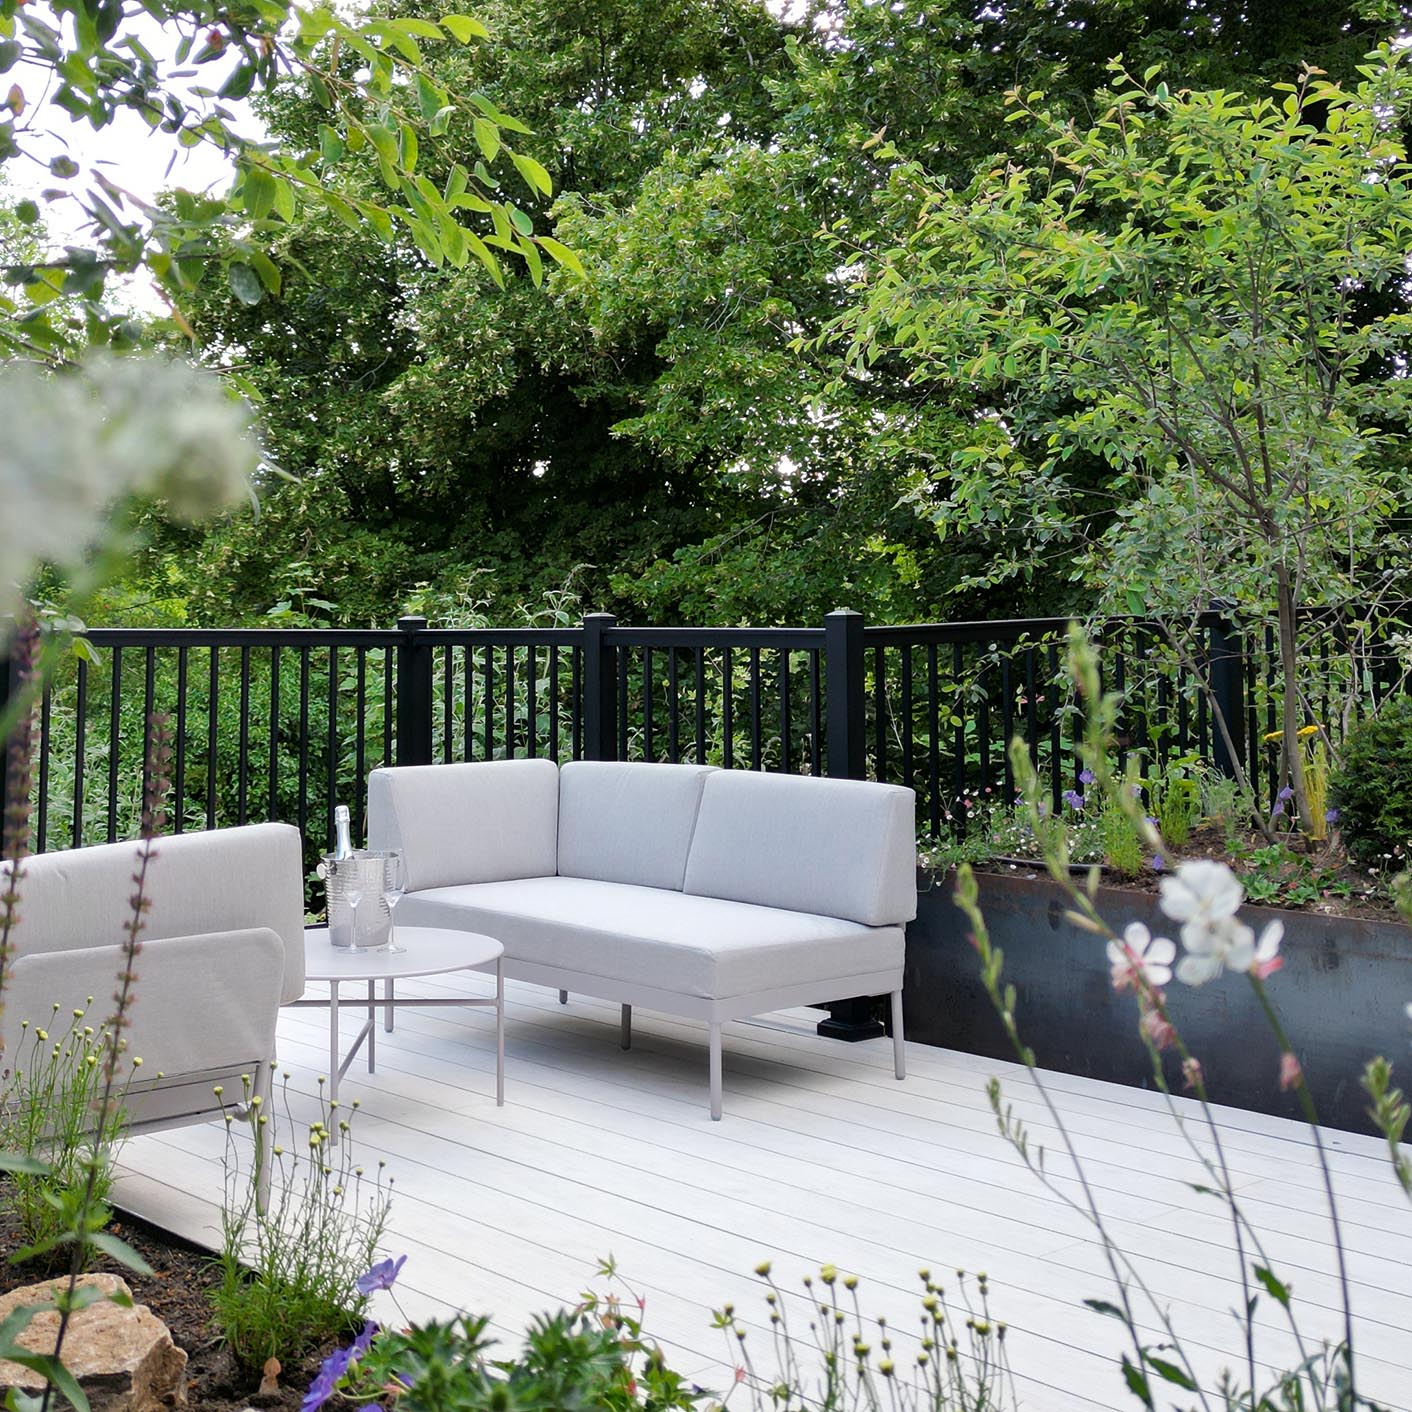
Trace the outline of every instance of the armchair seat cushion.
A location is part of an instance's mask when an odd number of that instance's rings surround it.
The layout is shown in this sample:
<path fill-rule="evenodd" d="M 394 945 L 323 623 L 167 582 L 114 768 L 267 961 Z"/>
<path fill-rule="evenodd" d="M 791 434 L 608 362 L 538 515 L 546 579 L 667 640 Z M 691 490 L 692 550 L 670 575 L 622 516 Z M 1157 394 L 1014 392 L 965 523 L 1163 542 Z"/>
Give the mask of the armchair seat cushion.
<path fill-rule="evenodd" d="M 903 967 L 904 937 L 902 927 L 869 927 L 848 920 L 665 889 L 574 877 L 548 876 L 434 888 L 406 895 L 398 910 L 398 922 L 483 932 L 503 941 L 508 959 L 708 999 L 722 999 L 797 985 L 802 978 L 828 983 L 831 979 Z"/>

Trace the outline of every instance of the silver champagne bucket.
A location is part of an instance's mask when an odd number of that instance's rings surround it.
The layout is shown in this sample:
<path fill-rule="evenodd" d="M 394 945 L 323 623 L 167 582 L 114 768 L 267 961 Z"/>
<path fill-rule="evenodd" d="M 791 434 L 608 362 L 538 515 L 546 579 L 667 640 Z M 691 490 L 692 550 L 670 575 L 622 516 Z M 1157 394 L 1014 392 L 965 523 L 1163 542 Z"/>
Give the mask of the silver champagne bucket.
<path fill-rule="evenodd" d="M 386 860 L 393 855 L 388 851 L 358 850 L 350 858 L 336 859 L 330 855 L 322 857 L 319 873 L 326 883 L 328 928 L 332 945 L 345 948 L 370 949 L 388 945 L 392 937 L 392 914 L 385 895 Z M 356 936 L 354 932 L 355 914 L 347 899 L 347 893 L 355 878 L 362 882 L 362 896 L 356 911 Z"/>

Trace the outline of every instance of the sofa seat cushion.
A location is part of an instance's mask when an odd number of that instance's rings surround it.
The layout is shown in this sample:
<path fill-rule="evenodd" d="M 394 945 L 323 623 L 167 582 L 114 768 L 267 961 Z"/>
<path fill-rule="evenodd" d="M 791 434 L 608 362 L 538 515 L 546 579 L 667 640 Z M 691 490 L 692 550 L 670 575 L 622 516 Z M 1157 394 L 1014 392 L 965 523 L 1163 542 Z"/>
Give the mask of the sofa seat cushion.
<path fill-rule="evenodd" d="M 406 895 L 398 909 L 398 923 L 456 928 L 487 934 L 501 941 L 510 959 L 708 999 L 719 999 L 896 968 L 900 984 L 905 941 L 900 927 L 867 927 L 845 920 L 663 889 L 569 877 L 544 877 L 436 888 Z"/>

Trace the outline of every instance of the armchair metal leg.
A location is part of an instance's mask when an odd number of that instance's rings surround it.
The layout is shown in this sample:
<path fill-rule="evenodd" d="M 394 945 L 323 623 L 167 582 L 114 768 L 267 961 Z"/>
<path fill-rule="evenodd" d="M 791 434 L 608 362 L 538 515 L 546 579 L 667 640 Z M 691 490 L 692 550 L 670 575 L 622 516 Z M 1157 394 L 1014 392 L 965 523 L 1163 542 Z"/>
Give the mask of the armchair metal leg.
<path fill-rule="evenodd" d="M 392 1032 L 394 1028 L 395 988 L 395 981 L 390 978 L 384 981 L 384 1028 L 386 1032 Z"/>
<path fill-rule="evenodd" d="M 895 1075 L 898 1080 L 904 1079 L 906 1072 L 902 990 L 891 992 L 891 1023 L 894 1053 Z"/>
<path fill-rule="evenodd" d="M 626 1051 L 630 1049 L 631 1043 L 631 1022 L 632 1006 L 626 1003 L 621 1005 L 621 1048 Z"/>
<path fill-rule="evenodd" d="M 709 1028 L 710 1115 L 712 1121 L 719 1121 L 722 1115 L 723 1064 L 722 1059 L 722 1032 L 720 1024 L 711 1024 Z"/>
<path fill-rule="evenodd" d="M 569 992 L 564 989 L 559 989 L 559 1003 L 562 1005 L 567 1005 L 569 997 Z"/>

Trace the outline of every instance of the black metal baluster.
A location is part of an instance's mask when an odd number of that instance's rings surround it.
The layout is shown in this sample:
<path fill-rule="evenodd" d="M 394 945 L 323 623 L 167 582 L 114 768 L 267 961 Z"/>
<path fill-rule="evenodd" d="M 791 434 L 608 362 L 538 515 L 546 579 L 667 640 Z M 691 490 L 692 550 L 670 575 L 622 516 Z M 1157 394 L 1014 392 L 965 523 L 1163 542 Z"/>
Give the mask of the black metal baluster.
<path fill-rule="evenodd" d="M 512 645 L 506 647 L 505 658 L 506 663 L 505 676 L 505 759 L 515 759 L 517 714 L 516 657 L 516 648 Z"/>
<path fill-rule="evenodd" d="M 538 713 L 537 709 L 539 689 L 538 666 L 538 649 L 532 644 L 528 644 L 526 651 L 527 665 L 526 688 L 526 740 L 527 758 L 538 758 Z"/>
<path fill-rule="evenodd" d="M 1002 750 L 1004 795 L 1007 800 L 1013 797 L 1014 791 L 1013 767 L 1010 758 L 1009 746 L 1014 734 L 1014 698 L 1012 678 L 1012 658 L 1008 651 L 1002 660 Z"/>
<path fill-rule="evenodd" d="M 463 646 L 462 669 L 462 702 L 463 708 L 462 759 L 467 762 L 473 760 L 474 712 L 474 649 L 469 641 Z"/>
<path fill-rule="evenodd" d="M 903 643 L 900 649 L 902 732 L 902 783 L 908 787 L 916 787 L 913 775 L 914 766 L 913 711 L 913 670 L 912 647 L 911 643 Z"/>
<path fill-rule="evenodd" d="M 1036 651 L 1033 645 L 1027 645 L 1024 650 L 1025 668 L 1025 683 L 1026 735 L 1032 765 L 1037 769 L 1040 757 L 1038 734 L 1038 711 L 1036 698 L 1037 684 Z M 1008 806 L 1009 796 L 1005 802 Z"/>
<path fill-rule="evenodd" d="M 670 763 L 680 763 L 680 708 L 678 682 L 677 652 L 675 647 L 668 647 L 667 652 L 668 673 L 667 677 L 668 733 L 668 743 L 669 759 Z"/>
<path fill-rule="evenodd" d="M 38 796 L 36 839 L 37 851 L 41 853 L 46 850 L 48 829 L 49 799 L 50 755 L 52 723 L 52 687 L 50 683 L 45 683 L 40 698 Z"/>
<path fill-rule="evenodd" d="M 108 801 L 107 842 L 117 842 L 117 818 L 118 780 L 121 746 L 121 728 L 120 701 L 122 681 L 121 657 L 123 649 L 116 645 L 112 648 L 111 693 L 109 723 Z"/>
<path fill-rule="evenodd" d="M 367 770 L 366 753 L 366 717 L 367 689 L 366 670 L 367 648 L 355 648 L 356 673 L 355 678 L 355 764 L 356 776 L 354 784 L 353 819 L 355 836 L 360 842 L 365 840 L 365 809 Z"/>
<path fill-rule="evenodd" d="M 334 812 L 337 802 L 338 785 L 337 778 L 338 752 L 338 685 L 337 648 L 331 644 L 328 650 L 328 681 L 327 704 L 328 715 L 326 749 L 326 796 L 325 807 L 327 840 L 331 852 L 335 839 Z"/>
<path fill-rule="evenodd" d="M 248 784 L 249 768 L 248 764 L 250 689 L 250 648 L 242 645 L 240 655 L 240 686 L 237 820 L 240 825 L 248 823 Z"/>
<path fill-rule="evenodd" d="M 138 803 L 139 811 L 145 805 L 152 783 L 149 753 L 147 745 L 155 711 L 155 648 L 149 645 L 144 652 L 144 706 L 142 724 L 142 742 L 141 795 Z"/>
<path fill-rule="evenodd" d="M 1118 709 L 1118 725 L 1116 733 L 1117 753 L 1117 772 L 1120 777 L 1126 770 L 1128 752 L 1127 748 L 1129 716 L 1126 697 L 1126 656 L 1119 648 L 1114 654 L 1114 689 L 1120 698 Z"/>
<path fill-rule="evenodd" d="M 280 668 L 281 650 L 278 645 L 271 645 L 270 703 L 269 710 L 269 742 L 267 798 L 267 818 L 278 821 L 281 817 L 278 794 L 279 734 L 281 714 L 280 705 Z"/>
<path fill-rule="evenodd" d="M 654 700 L 653 648 L 646 647 L 643 653 L 644 744 L 644 758 L 649 761 L 655 761 Z"/>
<path fill-rule="evenodd" d="M 549 715 L 548 720 L 549 742 L 549 754 L 557 763 L 560 759 L 560 683 L 559 678 L 560 648 L 556 645 L 551 645 L 549 652 Z"/>
<path fill-rule="evenodd" d="M 809 761 L 811 774 L 817 776 L 822 772 L 821 736 L 821 681 L 820 652 L 815 649 L 809 652 L 810 688 L 810 750 Z"/>
<path fill-rule="evenodd" d="M 966 740 L 966 727 L 967 715 L 962 687 L 964 663 L 964 651 L 961 642 L 954 642 L 952 646 L 952 690 L 956 720 L 953 730 L 953 796 L 952 805 L 957 811 L 953 819 L 963 829 L 965 822 L 961 801 L 965 785 L 967 759 Z"/>
<path fill-rule="evenodd" d="M 300 688 L 297 821 L 301 835 L 307 835 L 308 815 L 308 773 L 310 662 L 310 653 L 308 647 L 299 647 L 300 669 Z"/>
<path fill-rule="evenodd" d="M 979 776 L 976 792 L 977 801 L 982 798 L 990 783 L 990 715 L 991 707 L 988 680 L 990 666 L 982 670 L 978 683 L 980 691 L 977 715 L 977 733 L 979 753 Z"/>
<path fill-rule="evenodd" d="M 788 773 L 791 769 L 792 750 L 791 725 L 791 690 L 790 657 L 788 649 L 782 649 L 779 653 L 780 744 L 780 771 Z"/>
<path fill-rule="evenodd" d="M 442 763 L 451 763 L 453 759 L 454 741 L 454 646 L 449 644 L 443 648 L 443 669 L 442 692 L 443 699 L 442 742 Z"/>
<path fill-rule="evenodd" d="M 939 697 L 939 669 L 937 644 L 933 641 L 927 644 L 927 661 L 929 732 L 928 756 L 929 832 L 933 838 L 939 836 L 941 823 L 940 782 L 940 720 Z"/>
<path fill-rule="evenodd" d="M 875 760 L 874 779 L 881 781 L 886 780 L 886 704 L 885 655 L 883 645 L 876 644 L 873 651 Z"/>
<path fill-rule="evenodd" d="M 731 769 L 734 765 L 734 710 L 732 648 L 726 644 L 722 650 L 722 676 L 723 694 L 722 717 L 723 743 L 723 766 Z"/>
<path fill-rule="evenodd" d="M 1061 808 L 1063 787 L 1063 751 L 1062 724 L 1058 679 L 1059 666 L 1057 645 L 1051 644 L 1047 650 L 1047 671 L 1049 679 L 1047 694 L 1050 723 L 1050 781 L 1051 807 L 1057 816 Z"/>
<path fill-rule="evenodd" d="M 385 766 L 393 762 L 393 736 L 395 712 L 393 703 L 395 699 L 393 677 L 394 648 L 389 645 L 383 649 L 383 754 L 381 763 Z"/>
<path fill-rule="evenodd" d="M 1280 728 L 1281 718 L 1277 708 L 1273 690 L 1273 683 L 1275 675 L 1276 649 L 1273 628 L 1267 627 L 1265 631 L 1265 652 L 1268 665 L 1267 680 L 1270 686 L 1266 710 L 1266 736 L 1273 734 Z M 1261 741 L 1267 761 L 1267 772 L 1269 795 L 1272 807 L 1278 792 L 1285 782 L 1279 775 L 1280 744 Z M 1296 690 L 1296 683 L 1285 682 L 1283 687 L 1287 691 Z M 1256 732 L 1251 731 L 1252 755 L 1256 749 L 1255 742 Z M 1258 770 L 1252 769 L 1251 780 L 1258 778 Z M 1288 768 L 1293 772 L 1293 762 L 1289 762 Z M 1292 818 L 1297 811 L 1290 811 Z"/>
<path fill-rule="evenodd" d="M 581 760 L 583 752 L 582 727 L 583 719 L 582 660 L 582 650 L 578 647 L 573 645 L 570 649 L 571 683 L 570 720 L 571 732 L 571 758 Z"/>
<path fill-rule="evenodd" d="M 494 645 L 489 642 L 485 645 L 482 666 L 484 760 L 495 759 L 494 748 Z"/>
<path fill-rule="evenodd" d="M 625 647 L 616 653 L 618 682 L 617 741 L 616 752 L 618 760 L 625 761 L 629 758 L 628 744 L 629 738 L 629 680 L 631 652 Z"/>
<path fill-rule="evenodd" d="M 208 651 L 207 771 L 206 790 L 206 828 L 216 828 L 218 719 L 218 697 L 219 649 L 213 645 Z"/>
<path fill-rule="evenodd" d="M 698 647 L 694 654 L 695 733 L 695 763 L 700 764 L 706 763 L 707 748 L 706 743 L 705 661 L 705 647 Z"/>
<path fill-rule="evenodd" d="M 83 845 L 85 807 L 86 721 L 88 686 L 87 681 L 88 663 L 81 657 L 77 665 L 76 724 L 72 834 L 72 846 L 77 848 Z"/>
<path fill-rule="evenodd" d="M 760 653 L 758 647 L 751 647 L 749 651 L 749 667 L 750 679 L 749 692 L 752 769 L 758 771 L 762 769 L 763 761 L 760 714 Z"/>

